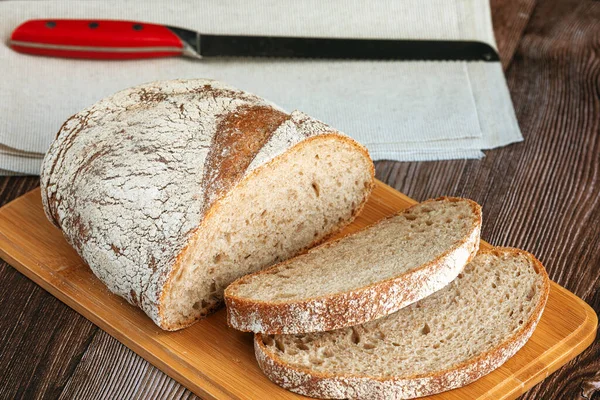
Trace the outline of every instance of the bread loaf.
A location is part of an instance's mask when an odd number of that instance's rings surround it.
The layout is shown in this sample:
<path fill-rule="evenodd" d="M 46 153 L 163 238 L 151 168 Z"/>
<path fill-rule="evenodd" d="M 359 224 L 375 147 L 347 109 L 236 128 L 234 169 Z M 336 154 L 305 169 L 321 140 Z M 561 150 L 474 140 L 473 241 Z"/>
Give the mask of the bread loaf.
<path fill-rule="evenodd" d="M 463 386 L 489 373 L 501 365 L 524 345 L 533 332 L 542 314 L 549 293 L 550 283 L 544 268 L 531 254 L 516 249 L 499 248 L 480 252 L 455 281 L 443 289 L 420 301 L 386 317 L 353 327 L 333 331 L 298 335 L 255 335 L 255 352 L 260 367 L 272 381 L 294 392 L 313 397 L 341 399 L 369 399 L 373 400 L 406 399 L 430 395 Z"/>
<path fill-rule="evenodd" d="M 177 80 L 151 83 L 125 90 L 103 100 L 70 118 L 62 127 L 44 159 L 41 174 L 41 191 L 45 212 L 99 278 L 115 293 L 141 308 L 163 329 L 174 330 L 185 327 L 212 311 L 222 303 L 223 289 L 235 279 L 290 257 L 319 242 L 351 221 L 363 206 L 373 186 L 373 165 L 365 149 L 347 136 L 298 111 L 289 114 L 261 98 L 214 81 L 202 80 Z"/>
<path fill-rule="evenodd" d="M 274 334 L 279 333 L 293 334 L 331 330 L 363 323 L 392 313 L 439 290 L 455 279 L 478 250 L 482 216 L 480 206 L 471 200 L 446 197 L 418 204 L 352 235 L 322 245 L 268 269 L 238 279 L 224 291 L 229 325 L 240 330 Z"/>

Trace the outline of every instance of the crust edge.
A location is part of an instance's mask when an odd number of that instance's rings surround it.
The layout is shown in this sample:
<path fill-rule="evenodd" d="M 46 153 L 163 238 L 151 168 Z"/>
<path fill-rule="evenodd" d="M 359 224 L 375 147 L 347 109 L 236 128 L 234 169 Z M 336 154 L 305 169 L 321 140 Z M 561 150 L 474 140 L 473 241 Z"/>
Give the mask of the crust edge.
<path fill-rule="evenodd" d="M 290 366 L 268 350 L 262 340 L 262 333 L 255 334 L 254 339 L 255 355 L 259 366 L 265 375 L 273 382 L 293 392 L 317 398 L 355 398 L 379 400 L 388 399 L 407 399 L 435 394 L 467 385 L 498 368 L 521 349 L 532 335 L 543 313 L 550 291 L 550 281 L 545 269 L 539 260 L 530 253 L 520 249 L 504 247 L 495 247 L 490 249 L 481 250 L 480 253 L 504 253 L 525 255 L 533 262 L 533 266 L 537 273 L 542 275 L 543 279 L 542 293 L 539 301 L 526 324 L 520 329 L 497 346 L 473 358 L 447 369 L 433 373 L 416 375 L 400 378 L 390 378 L 384 379 L 366 376 L 325 374 L 311 371 L 305 368 Z"/>
<path fill-rule="evenodd" d="M 299 301 L 277 303 L 246 299 L 231 294 L 231 288 L 246 277 L 240 278 L 232 283 L 225 291 L 225 299 L 228 325 L 242 331 L 272 334 L 297 334 L 332 330 L 364 323 L 390 314 L 430 295 L 450 283 L 474 257 L 479 247 L 479 240 L 482 221 L 481 207 L 472 200 L 453 197 L 440 197 L 414 205 L 360 230 L 362 231 L 376 225 L 382 221 L 403 213 L 421 204 L 440 200 L 459 201 L 467 201 L 477 218 L 476 223 L 468 236 L 431 261 L 401 275 L 351 291 L 312 298 Z M 456 255 L 464 250 L 468 251 L 468 257 L 462 265 L 453 265 L 452 261 Z M 250 275 L 257 275 L 267 273 L 274 268 L 290 263 L 293 258 L 271 267 Z M 340 238 L 314 248 L 309 251 L 324 247 L 331 247 L 344 238 Z M 302 317 L 310 314 L 310 318 Z"/>
<path fill-rule="evenodd" d="M 314 140 L 319 140 L 334 137 L 358 150 L 365 159 L 369 161 L 369 173 L 371 184 L 368 188 L 365 188 L 365 196 L 363 201 L 360 205 L 356 207 L 354 214 L 346 221 L 334 228 L 331 233 L 319 240 L 313 242 L 299 251 L 297 255 L 301 254 L 314 247 L 324 242 L 336 234 L 342 229 L 353 222 L 363 209 L 375 186 L 375 168 L 367 149 L 353 139 L 345 135 L 338 132 L 329 132 L 310 137 L 292 146 L 285 151 L 254 170 L 235 185 L 222 197 L 216 200 L 213 204 L 207 211 L 204 218 L 200 224 L 191 235 L 187 245 L 180 251 L 175 260 L 161 292 L 158 307 L 158 321 L 154 321 L 161 329 L 169 331 L 175 331 L 188 327 L 204 318 L 191 318 L 176 324 L 170 324 L 166 322 L 164 315 L 164 310 L 163 306 L 165 297 L 172 284 L 172 280 L 181 266 L 180 264 L 182 256 L 199 231 L 203 229 L 206 222 L 216 211 L 225 197 L 231 192 L 241 185 L 244 185 L 247 181 L 291 152 L 296 150 Z M 207 316 L 219 309 L 223 306 L 224 302 L 217 305 L 208 312 Z"/>

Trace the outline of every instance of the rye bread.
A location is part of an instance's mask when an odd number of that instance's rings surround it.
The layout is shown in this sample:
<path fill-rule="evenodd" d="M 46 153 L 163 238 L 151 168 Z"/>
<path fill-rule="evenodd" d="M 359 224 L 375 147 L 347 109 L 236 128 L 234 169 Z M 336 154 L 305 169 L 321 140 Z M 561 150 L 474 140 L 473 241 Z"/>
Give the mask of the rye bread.
<path fill-rule="evenodd" d="M 481 251 L 454 282 L 431 296 L 384 318 L 354 327 L 334 331 L 301 335 L 255 335 L 255 351 L 259 366 L 269 379 L 288 390 L 311 397 L 339 399 L 406 399 L 430 395 L 466 385 L 493 371 L 516 353 L 527 341 L 533 332 L 541 316 L 549 294 L 550 283 L 544 268 L 534 256 L 521 250 L 506 248 Z"/>
<path fill-rule="evenodd" d="M 308 252 L 263 271 L 240 278 L 224 290 L 229 325 L 239 330 L 274 334 L 293 334 L 331 330 L 363 323 L 392 313 L 441 289 L 453 280 L 477 252 L 481 225 L 481 207 L 471 200 L 446 197 L 418 204 L 356 233 L 312 249 Z"/>
<path fill-rule="evenodd" d="M 235 279 L 290 257 L 320 242 L 350 222 L 364 205 L 374 183 L 373 165 L 364 147 L 348 137 L 299 111 L 288 113 L 260 97 L 212 80 L 175 80 L 149 83 L 119 92 L 76 114 L 64 123 L 44 160 L 41 173 L 41 193 L 46 214 L 100 279 L 114 292 L 145 311 L 159 327 L 170 330 L 186 327 L 213 311 L 222 304 L 223 289 Z"/>

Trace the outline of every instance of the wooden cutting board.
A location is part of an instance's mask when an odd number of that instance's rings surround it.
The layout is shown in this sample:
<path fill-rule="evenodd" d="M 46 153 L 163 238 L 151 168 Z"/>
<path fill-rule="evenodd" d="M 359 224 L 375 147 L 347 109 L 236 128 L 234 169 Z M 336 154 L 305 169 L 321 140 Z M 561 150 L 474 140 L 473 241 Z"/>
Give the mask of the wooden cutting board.
<path fill-rule="evenodd" d="M 191 327 L 178 332 L 162 332 L 142 312 L 108 291 L 67 243 L 60 232 L 47 221 L 42 209 L 39 188 L 0 208 L 0 256 L 22 273 L 166 373 L 203 398 L 276 399 L 303 398 L 273 384 L 263 376 L 254 359 L 251 334 L 238 332 L 226 326 L 224 309 Z M 465 387 L 430 397 L 438 399 L 512 399 L 523 393 L 581 352 L 594 341 L 597 327 L 597 317 L 593 309 L 583 301 L 553 282 L 546 309 L 536 330 L 528 343 L 511 359 L 496 371 Z M 416 202 L 379 181 L 363 213 L 342 234 L 352 232 Z"/>

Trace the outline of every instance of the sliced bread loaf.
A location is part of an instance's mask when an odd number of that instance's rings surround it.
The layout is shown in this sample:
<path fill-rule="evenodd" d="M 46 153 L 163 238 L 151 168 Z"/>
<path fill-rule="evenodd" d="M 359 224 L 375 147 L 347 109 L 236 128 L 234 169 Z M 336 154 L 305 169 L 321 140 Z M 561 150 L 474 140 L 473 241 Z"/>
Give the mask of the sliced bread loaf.
<path fill-rule="evenodd" d="M 222 303 L 223 289 L 237 278 L 290 257 L 319 242 L 351 221 L 363 206 L 373 186 L 373 165 L 364 147 L 321 122 L 297 111 L 290 114 L 257 96 L 211 80 L 177 80 L 150 83 L 122 91 L 73 116 L 63 125 L 45 157 L 41 173 L 41 191 L 46 214 L 110 290 L 143 309 L 161 328 L 171 330 L 185 327 L 217 308 Z"/>
<path fill-rule="evenodd" d="M 229 324 L 238 330 L 268 333 L 301 333 L 330 330 L 360 324 L 392 313 L 439 290 L 453 280 L 478 250 L 481 221 L 481 209 L 474 201 L 456 198 L 442 198 L 415 205 L 392 217 L 387 218 L 357 233 L 317 247 L 304 254 L 258 273 L 240 278 L 225 290 Z"/>
<path fill-rule="evenodd" d="M 480 252 L 454 282 L 431 296 L 384 318 L 354 327 L 334 331 L 301 335 L 255 335 L 255 352 L 260 368 L 274 382 L 294 392 L 313 397 L 343 399 L 406 399 L 429 395 L 466 385 L 497 368 L 522 347 L 531 335 L 543 311 L 549 292 L 549 280 L 543 266 L 530 254 L 517 249 L 499 248 Z"/>

